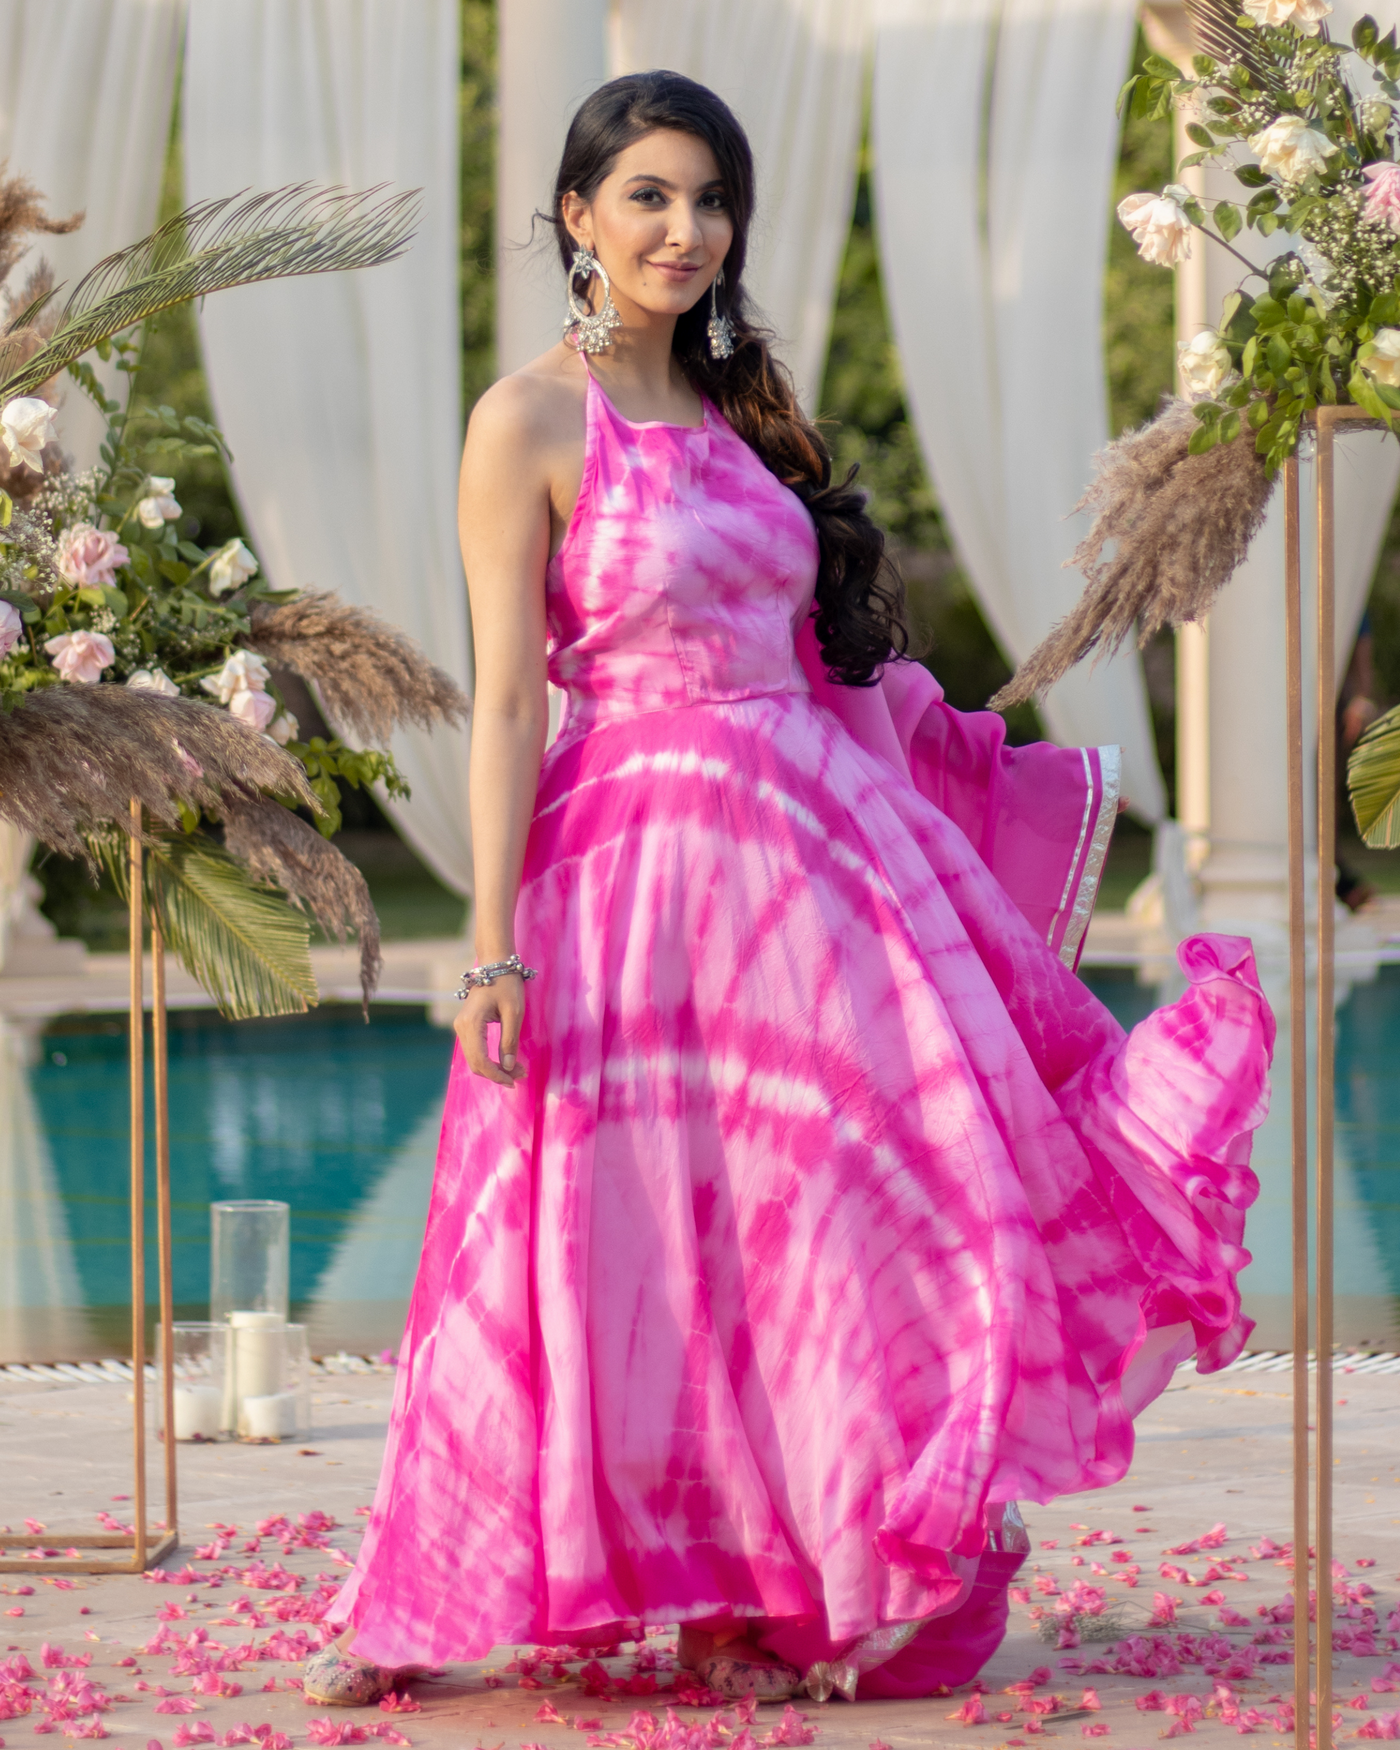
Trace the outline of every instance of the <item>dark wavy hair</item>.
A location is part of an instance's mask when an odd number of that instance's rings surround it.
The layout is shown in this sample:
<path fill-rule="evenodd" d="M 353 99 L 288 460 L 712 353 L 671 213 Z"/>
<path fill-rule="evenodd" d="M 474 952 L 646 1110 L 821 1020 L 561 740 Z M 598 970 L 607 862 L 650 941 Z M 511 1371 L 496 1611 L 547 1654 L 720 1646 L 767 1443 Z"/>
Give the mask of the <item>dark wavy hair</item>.
<path fill-rule="evenodd" d="M 672 349 L 689 381 L 710 400 L 777 478 L 797 494 L 813 517 L 821 549 L 813 612 L 824 664 L 832 681 L 851 686 L 874 685 L 884 664 L 909 652 L 903 583 L 885 552 L 884 535 L 867 514 L 865 493 L 855 486 L 856 466 L 839 482 L 833 480 L 831 454 L 819 428 L 799 410 L 790 374 L 770 350 L 771 333 L 754 322 L 742 282 L 754 197 L 754 161 L 744 129 L 724 102 L 704 86 L 676 72 L 658 70 L 617 78 L 591 93 L 572 118 L 558 171 L 551 216 L 566 272 L 576 249 L 563 218 L 563 201 L 571 192 L 589 202 L 623 150 L 649 132 L 668 128 L 703 140 L 716 160 L 734 228 L 719 294 L 720 307 L 735 327 L 735 348 L 728 360 L 712 359 L 707 341 L 708 299 L 703 297 L 677 320 Z"/>

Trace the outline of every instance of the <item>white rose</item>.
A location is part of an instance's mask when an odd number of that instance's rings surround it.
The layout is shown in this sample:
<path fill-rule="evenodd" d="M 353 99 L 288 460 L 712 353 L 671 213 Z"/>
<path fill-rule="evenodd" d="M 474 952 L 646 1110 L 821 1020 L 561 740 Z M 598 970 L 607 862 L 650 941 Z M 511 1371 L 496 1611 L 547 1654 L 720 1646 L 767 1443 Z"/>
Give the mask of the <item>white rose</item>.
<path fill-rule="evenodd" d="M 255 557 L 239 538 L 234 538 L 222 548 L 212 563 L 210 570 L 210 593 L 218 596 L 239 587 L 259 571 L 258 562 Z"/>
<path fill-rule="evenodd" d="M 1334 7 L 1325 0 L 1243 0 L 1243 11 L 1259 24 L 1276 27 L 1291 23 L 1302 35 L 1313 36 L 1318 34 L 1322 20 L 1332 13 Z"/>
<path fill-rule="evenodd" d="M 150 691 L 164 697 L 178 696 L 179 688 L 160 668 L 150 670 L 141 669 L 133 672 L 125 684 L 130 689 L 140 691 Z"/>
<path fill-rule="evenodd" d="M 285 747 L 289 742 L 297 739 L 299 734 L 299 724 L 294 714 L 284 711 L 272 721 L 266 733 L 278 744 Z"/>
<path fill-rule="evenodd" d="M 165 522 L 177 519 L 182 513 L 180 505 L 173 495 L 174 479 L 170 477 L 150 477 L 147 483 L 151 492 L 139 501 L 136 507 L 137 515 L 143 526 L 149 529 L 160 529 Z"/>
<path fill-rule="evenodd" d="M 1178 369 L 1185 393 L 1193 399 L 1215 395 L 1232 369 L 1230 354 L 1217 332 L 1207 328 L 1188 342 L 1178 342 Z"/>
<path fill-rule="evenodd" d="M 221 704 L 228 705 L 236 694 L 243 691 L 264 692 L 269 675 L 268 667 L 263 658 L 255 652 L 240 649 L 227 659 L 219 673 L 200 680 L 202 689 L 218 697 Z"/>
<path fill-rule="evenodd" d="M 1322 132 L 1309 126 L 1304 118 L 1294 115 L 1284 115 L 1248 140 L 1249 148 L 1258 155 L 1261 170 L 1287 183 L 1296 183 L 1324 168 L 1326 159 L 1339 149 Z"/>
<path fill-rule="evenodd" d="M 23 622 L 20 614 L 10 602 L 0 601 L 0 658 L 7 656 L 19 641 L 22 635 Z"/>
<path fill-rule="evenodd" d="M 42 448 L 54 438 L 54 409 L 43 399 L 36 397 L 19 397 L 8 401 L 0 412 L 0 436 L 3 440 L 12 466 L 24 465 L 37 472 L 43 473 Z"/>
<path fill-rule="evenodd" d="M 276 702 L 271 695 L 261 690 L 238 690 L 228 702 L 229 713 L 259 731 L 265 730 L 277 710 Z"/>
<path fill-rule="evenodd" d="M 1140 256 L 1150 263 L 1171 267 L 1189 257 L 1191 223 L 1180 203 L 1168 194 L 1137 193 L 1127 196 L 1117 207 L 1117 216 L 1132 235 Z"/>
<path fill-rule="evenodd" d="M 1400 328 L 1381 328 L 1374 337 L 1372 354 L 1364 362 L 1363 368 L 1378 382 L 1393 388 L 1400 388 Z"/>

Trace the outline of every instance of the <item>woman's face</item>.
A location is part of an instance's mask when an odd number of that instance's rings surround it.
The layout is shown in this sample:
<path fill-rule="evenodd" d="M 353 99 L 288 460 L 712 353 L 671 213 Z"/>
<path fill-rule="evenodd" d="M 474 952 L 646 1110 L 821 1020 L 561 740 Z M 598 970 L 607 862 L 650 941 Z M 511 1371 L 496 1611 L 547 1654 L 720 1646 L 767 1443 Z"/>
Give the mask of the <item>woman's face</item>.
<path fill-rule="evenodd" d="M 643 325 L 648 317 L 676 317 L 694 306 L 718 274 L 733 239 L 734 228 L 714 155 L 704 141 L 676 130 L 660 128 L 626 147 L 588 204 L 571 193 L 564 201 L 564 218 L 575 240 L 593 250 L 610 278 L 613 299 L 625 324 Z M 602 298 L 594 288 L 591 302 L 600 308 Z"/>

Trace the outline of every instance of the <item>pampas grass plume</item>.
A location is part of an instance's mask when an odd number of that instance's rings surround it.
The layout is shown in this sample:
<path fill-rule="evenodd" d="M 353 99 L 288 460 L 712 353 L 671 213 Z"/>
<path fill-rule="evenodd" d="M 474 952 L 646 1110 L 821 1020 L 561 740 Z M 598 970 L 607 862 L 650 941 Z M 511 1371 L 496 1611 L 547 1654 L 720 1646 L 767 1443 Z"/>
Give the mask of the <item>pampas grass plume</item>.
<path fill-rule="evenodd" d="M 1082 570 L 1089 584 L 1074 610 L 1054 628 L 989 703 L 1000 711 L 1045 691 L 1094 649 L 1111 655 L 1135 629 L 1140 648 L 1161 628 L 1204 619 L 1217 595 L 1236 570 L 1263 521 L 1274 484 L 1254 446 L 1254 433 L 1246 426 L 1234 441 L 1192 457 L 1187 445 L 1198 424 L 1188 403 L 1173 399 L 1154 420 L 1116 440 L 1097 459 L 1097 476 L 1075 509 L 1095 512 L 1092 527 L 1067 564 Z M 1103 557 L 1109 542 L 1115 546 L 1111 557 Z"/>
<path fill-rule="evenodd" d="M 179 805 L 216 811 L 272 793 L 318 808 L 300 763 L 224 710 L 188 698 L 167 698 L 110 684 L 92 686 L 57 684 L 29 693 L 13 711 L 0 715 L 0 814 L 60 853 L 94 862 L 82 834 L 109 824 L 130 830 L 130 800 L 135 797 L 152 817 L 175 829 L 180 823 Z"/>
<path fill-rule="evenodd" d="M 245 642 L 274 666 L 288 669 L 315 687 L 328 720 L 339 732 L 382 743 L 403 723 L 428 728 L 439 722 L 465 723 L 471 702 L 451 678 L 428 661 L 415 643 L 370 611 L 347 604 L 331 592 L 309 593 L 279 607 L 257 602 L 252 610 L 252 629 Z"/>

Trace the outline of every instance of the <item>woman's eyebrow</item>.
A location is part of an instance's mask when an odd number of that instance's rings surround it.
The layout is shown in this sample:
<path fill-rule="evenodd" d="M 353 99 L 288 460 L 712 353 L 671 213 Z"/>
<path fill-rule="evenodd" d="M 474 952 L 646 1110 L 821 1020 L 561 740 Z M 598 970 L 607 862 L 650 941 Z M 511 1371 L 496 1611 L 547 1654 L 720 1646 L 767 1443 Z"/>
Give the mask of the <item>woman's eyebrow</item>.
<path fill-rule="evenodd" d="M 648 182 L 668 190 L 675 190 L 678 185 L 663 177 L 646 173 L 637 173 L 626 180 L 625 186 L 638 182 Z M 699 192 L 703 192 L 711 188 L 723 186 L 723 178 L 714 178 L 702 185 Z"/>

